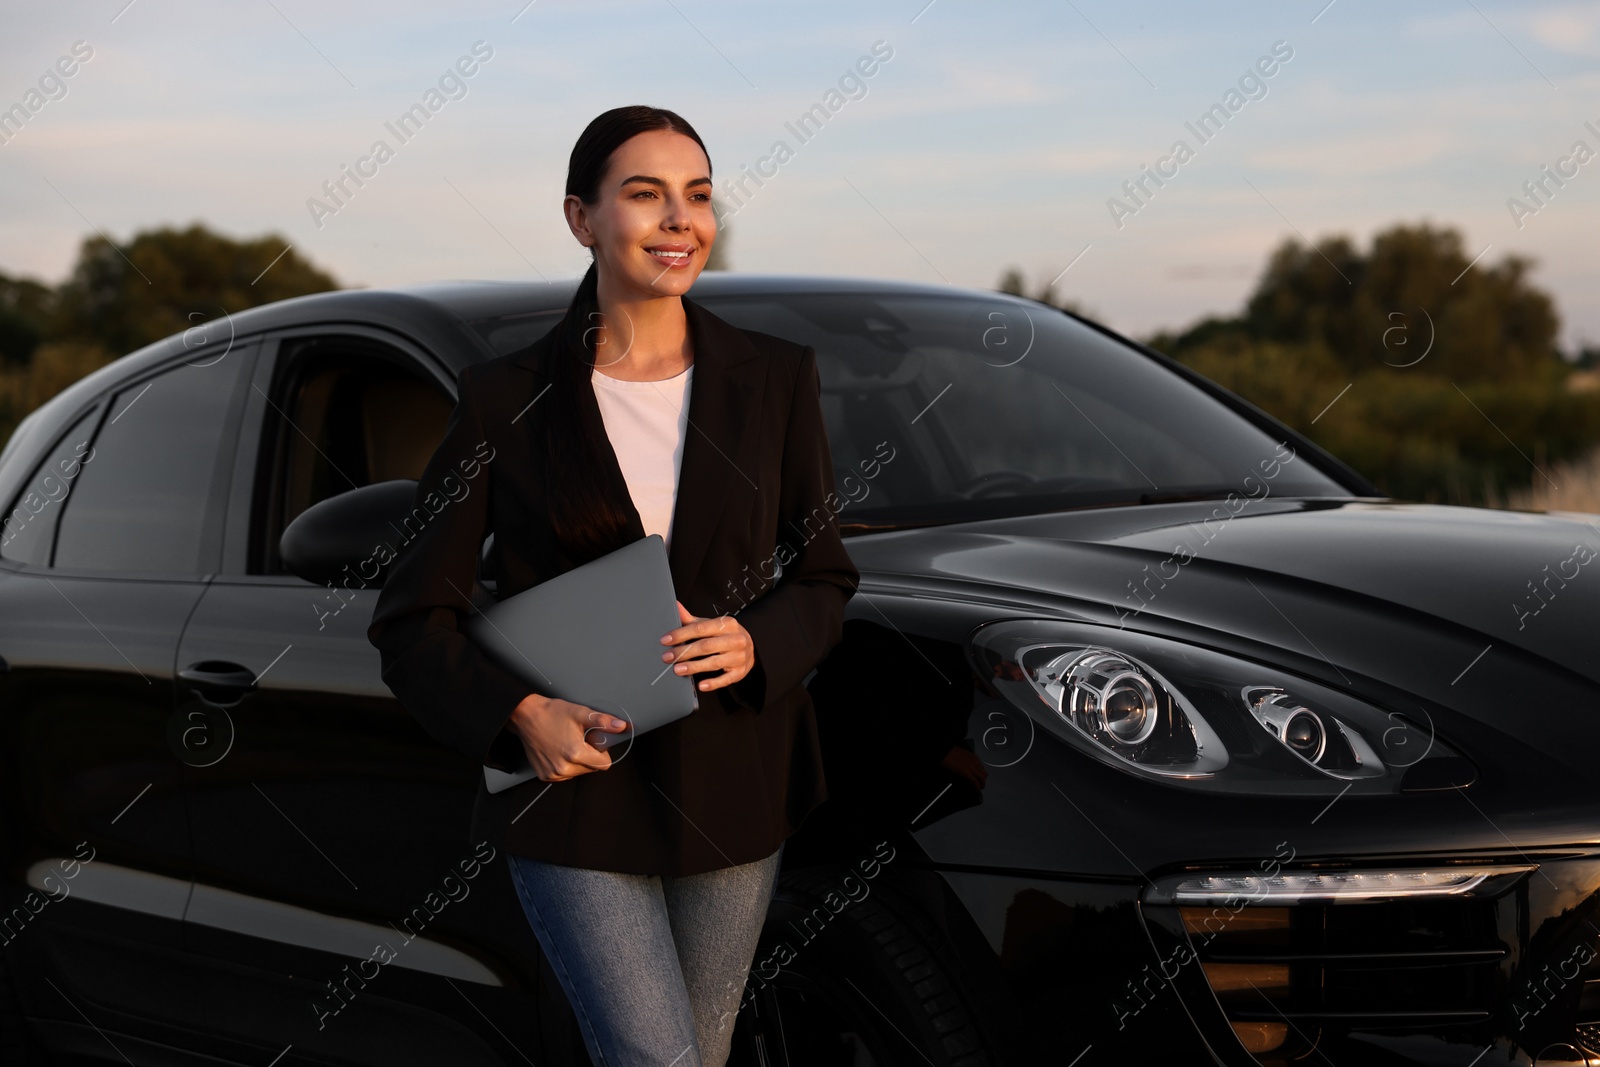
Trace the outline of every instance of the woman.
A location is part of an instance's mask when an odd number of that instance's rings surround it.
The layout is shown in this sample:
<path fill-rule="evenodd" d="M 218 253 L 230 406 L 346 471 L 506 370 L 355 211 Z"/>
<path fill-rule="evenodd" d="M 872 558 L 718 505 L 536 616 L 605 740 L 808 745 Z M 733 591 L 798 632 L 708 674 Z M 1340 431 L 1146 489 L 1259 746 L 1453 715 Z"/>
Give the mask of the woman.
<path fill-rule="evenodd" d="M 560 324 L 532 347 L 460 371 L 457 407 L 416 491 L 418 533 L 392 565 L 369 631 L 391 690 L 435 737 L 487 766 L 509 771 L 524 754 L 539 778 L 493 795 L 480 787 L 471 834 L 502 841 L 525 914 L 568 995 L 593 1062 L 611 1065 L 722 1065 L 786 839 L 826 796 L 813 708 L 801 681 L 842 637 L 843 609 L 860 579 L 838 535 L 831 458 L 820 409 L 820 383 L 812 348 L 734 327 L 685 297 L 716 240 L 709 158 L 694 128 L 671 111 L 637 106 L 606 111 L 586 127 L 571 153 L 564 208 L 571 232 L 595 257 Z M 484 566 L 502 599 L 653 532 L 666 539 L 682 625 L 663 635 L 663 663 L 696 680 L 699 709 L 610 752 L 603 740 L 625 724 L 592 708 L 532 692 L 462 635 L 483 540 L 495 532 Z"/>

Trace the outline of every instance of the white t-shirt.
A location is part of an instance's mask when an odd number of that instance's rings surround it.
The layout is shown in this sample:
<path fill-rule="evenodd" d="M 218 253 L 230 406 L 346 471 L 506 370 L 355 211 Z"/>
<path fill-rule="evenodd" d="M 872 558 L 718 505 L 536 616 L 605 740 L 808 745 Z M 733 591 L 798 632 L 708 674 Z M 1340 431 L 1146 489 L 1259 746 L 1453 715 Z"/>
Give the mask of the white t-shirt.
<path fill-rule="evenodd" d="M 670 534 L 688 417 L 690 385 L 694 368 L 692 364 L 679 374 L 667 379 L 652 381 L 629 381 L 611 378 L 596 368 L 592 376 L 595 394 L 611 443 L 634 504 L 641 517 L 646 535 L 660 534 L 670 549 Z"/>

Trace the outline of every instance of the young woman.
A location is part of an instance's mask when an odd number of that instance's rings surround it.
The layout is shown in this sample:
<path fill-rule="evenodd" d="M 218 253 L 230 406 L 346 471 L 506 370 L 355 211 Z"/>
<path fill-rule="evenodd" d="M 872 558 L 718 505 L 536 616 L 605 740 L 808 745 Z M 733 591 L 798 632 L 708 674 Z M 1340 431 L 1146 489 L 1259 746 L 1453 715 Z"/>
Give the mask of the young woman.
<path fill-rule="evenodd" d="M 539 778 L 496 794 L 479 791 L 471 833 L 502 842 L 525 914 L 573 1008 L 592 1060 L 612 1067 L 722 1065 L 728 1056 L 736 1013 L 788 836 L 826 795 L 814 713 L 802 680 L 842 637 L 843 611 L 860 578 L 841 541 L 813 349 L 732 326 L 686 297 L 716 240 L 709 156 L 692 126 L 671 111 L 635 105 L 603 113 L 584 130 L 571 153 L 564 205 L 569 228 L 594 257 L 561 323 L 532 347 L 460 371 L 457 407 L 416 491 L 420 531 L 393 563 L 369 629 L 391 690 L 435 737 L 487 766 L 510 770 L 524 754 Z M 653 532 L 666 538 L 682 626 L 662 635 L 662 663 L 696 680 L 699 709 L 612 751 L 603 742 L 624 724 L 592 708 L 532 692 L 462 635 L 484 538 L 493 531 L 485 568 L 502 599 Z"/>

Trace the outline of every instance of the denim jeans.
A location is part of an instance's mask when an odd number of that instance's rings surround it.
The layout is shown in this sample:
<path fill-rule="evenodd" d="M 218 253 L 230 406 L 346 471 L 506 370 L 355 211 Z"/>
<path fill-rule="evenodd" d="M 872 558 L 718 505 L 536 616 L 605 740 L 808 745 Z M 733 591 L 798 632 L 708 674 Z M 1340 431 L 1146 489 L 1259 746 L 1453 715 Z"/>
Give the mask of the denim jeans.
<path fill-rule="evenodd" d="M 529 922 L 574 1010 L 593 1064 L 607 1067 L 723 1067 L 729 1054 L 735 1019 L 776 880 L 783 845 L 771 856 L 754 862 L 682 877 L 621 873 L 557 865 L 507 853 L 513 880 Z"/>

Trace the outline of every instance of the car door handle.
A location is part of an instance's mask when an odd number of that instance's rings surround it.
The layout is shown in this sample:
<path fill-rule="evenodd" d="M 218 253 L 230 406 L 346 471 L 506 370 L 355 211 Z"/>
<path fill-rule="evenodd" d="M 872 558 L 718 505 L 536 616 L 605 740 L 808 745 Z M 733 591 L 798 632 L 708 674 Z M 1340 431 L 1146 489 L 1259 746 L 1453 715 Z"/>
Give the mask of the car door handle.
<path fill-rule="evenodd" d="M 202 661 L 179 670 L 178 679 L 183 683 L 207 696 L 219 696 L 224 704 L 236 701 L 246 693 L 256 688 L 256 675 L 247 668 L 234 663 L 223 661 Z"/>

